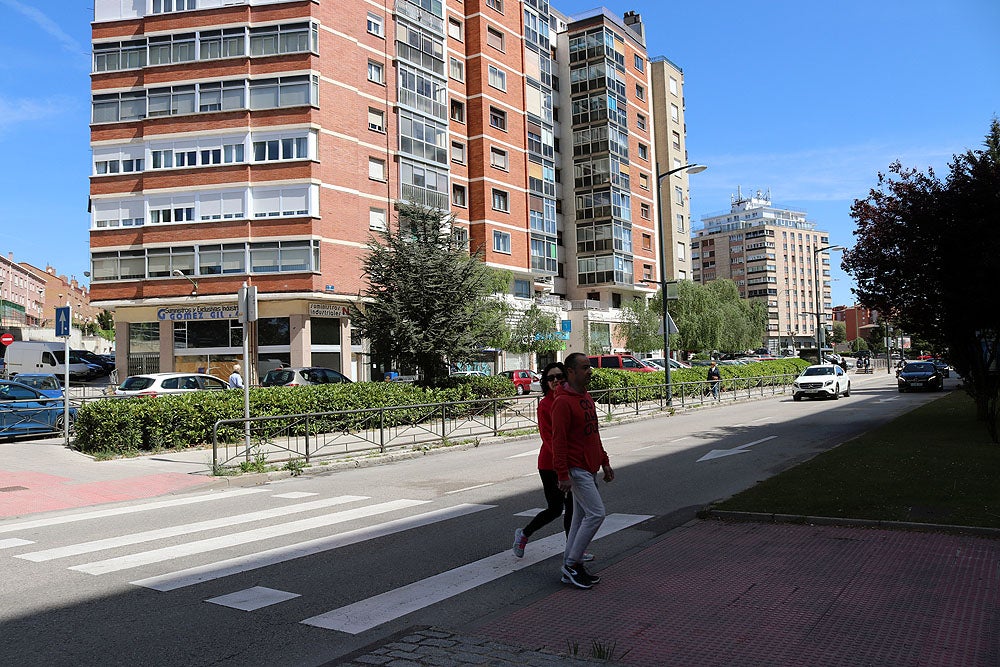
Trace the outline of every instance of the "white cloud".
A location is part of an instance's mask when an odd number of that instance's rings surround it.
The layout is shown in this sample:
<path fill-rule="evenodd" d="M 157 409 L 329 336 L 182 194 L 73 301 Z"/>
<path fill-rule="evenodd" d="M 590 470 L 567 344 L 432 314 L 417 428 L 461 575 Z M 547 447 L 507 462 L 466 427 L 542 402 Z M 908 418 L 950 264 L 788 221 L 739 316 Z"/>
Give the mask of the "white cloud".
<path fill-rule="evenodd" d="M 15 0 L 0 0 L 1 3 L 23 15 L 62 45 L 66 50 L 78 55 L 87 55 L 90 47 L 83 48 L 77 40 L 67 33 L 55 22 L 38 9 Z"/>
<path fill-rule="evenodd" d="M 8 100 L 0 97 L 0 132 L 7 131 L 18 125 L 49 119 L 63 114 L 75 107 L 72 101 L 64 97 L 59 97 L 36 99 L 20 99 Z"/>

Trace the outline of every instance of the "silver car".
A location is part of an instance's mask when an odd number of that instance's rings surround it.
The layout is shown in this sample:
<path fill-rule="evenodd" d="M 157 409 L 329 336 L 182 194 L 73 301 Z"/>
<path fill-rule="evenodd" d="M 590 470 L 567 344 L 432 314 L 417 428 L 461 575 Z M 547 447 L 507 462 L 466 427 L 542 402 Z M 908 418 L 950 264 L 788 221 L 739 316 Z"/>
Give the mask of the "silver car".
<path fill-rule="evenodd" d="M 153 397 L 166 394 L 182 394 L 194 391 L 213 390 L 225 390 L 229 388 L 227 382 L 217 377 L 205 374 L 196 373 L 168 372 L 129 376 L 115 390 L 115 395 L 125 397 L 134 396 Z"/>
<path fill-rule="evenodd" d="M 301 367 L 297 368 L 280 368 L 271 370 L 266 373 L 260 384 L 265 387 L 282 386 L 297 386 L 342 383 L 348 383 L 353 382 L 341 373 L 333 369 L 317 367 Z"/>

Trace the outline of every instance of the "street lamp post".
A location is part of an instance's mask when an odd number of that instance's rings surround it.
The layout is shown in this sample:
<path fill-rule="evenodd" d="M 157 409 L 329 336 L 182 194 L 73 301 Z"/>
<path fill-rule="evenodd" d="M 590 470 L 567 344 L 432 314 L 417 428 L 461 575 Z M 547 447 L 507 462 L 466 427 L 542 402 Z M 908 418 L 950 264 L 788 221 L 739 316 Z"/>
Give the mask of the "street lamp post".
<path fill-rule="evenodd" d="M 676 173 L 685 172 L 692 174 L 700 173 L 707 169 L 707 166 L 693 163 L 680 166 L 661 173 L 657 162 L 656 167 L 657 178 L 656 189 L 658 240 L 660 248 L 660 279 L 662 302 L 662 323 L 664 344 L 665 375 L 667 398 L 667 406 L 672 405 L 672 396 L 669 334 L 669 320 L 667 290 L 668 279 L 667 272 L 667 251 L 665 247 L 665 236 L 662 212 L 662 183 L 664 179 Z"/>
<path fill-rule="evenodd" d="M 843 246 L 835 245 L 828 245 L 826 246 L 819 246 L 813 249 L 813 260 L 815 279 L 815 306 L 817 327 L 816 328 L 817 356 L 817 363 L 823 363 L 823 358 L 822 349 L 824 341 L 824 332 L 822 320 L 826 309 L 822 307 L 821 302 L 820 274 L 818 258 L 820 253 L 831 250 L 844 250 Z"/>

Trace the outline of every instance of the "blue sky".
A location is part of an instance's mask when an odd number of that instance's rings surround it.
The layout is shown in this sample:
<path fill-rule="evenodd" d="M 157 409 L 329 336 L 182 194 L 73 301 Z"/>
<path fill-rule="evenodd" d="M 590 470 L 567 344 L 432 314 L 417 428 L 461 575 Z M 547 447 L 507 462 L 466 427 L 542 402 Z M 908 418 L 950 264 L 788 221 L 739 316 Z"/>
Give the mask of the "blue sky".
<path fill-rule="evenodd" d="M 942 175 L 952 154 L 980 146 L 994 114 L 1000 115 L 1000 3 L 996 0 L 840 0 L 836 3 L 807 0 L 718 0 L 678 2 L 659 0 L 608 1 L 602 4 L 618 15 L 633 9 L 643 15 L 650 55 L 665 55 L 684 69 L 689 159 L 709 166 L 709 170 L 690 177 L 692 214 L 696 226 L 703 215 L 728 210 L 731 195 L 741 185 L 744 193 L 770 188 L 774 203 L 807 211 L 809 218 L 831 234 L 832 244 L 855 244 L 849 209 L 854 198 L 864 197 L 893 159 L 923 170 L 932 166 Z M 0 251 L 42 267 L 48 263 L 82 280 L 88 265 L 89 84 L 91 0 L 0 0 L 6 38 L 0 44 L 0 149 L 9 159 L 0 164 L 0 188 L 5 206 L 0 213 Z M 853 303 L 850 278 L 841 272 L 834 255 L 833 303 Z M 600 5 L 585 0 L 555 0 L 554 7 L 571 15 Z"/>

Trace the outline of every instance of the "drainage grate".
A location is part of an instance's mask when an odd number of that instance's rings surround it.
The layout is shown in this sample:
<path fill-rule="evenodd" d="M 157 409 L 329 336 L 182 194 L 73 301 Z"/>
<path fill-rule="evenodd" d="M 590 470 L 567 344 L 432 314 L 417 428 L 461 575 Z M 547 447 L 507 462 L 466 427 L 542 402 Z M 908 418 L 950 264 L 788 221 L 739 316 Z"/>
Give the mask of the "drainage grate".
<path fill-rule="evenodd" d="M 8 487 L 0 487 L 0 492 L 11 492 L 23 490 L 27 490 L 29 487 L 17 486 L 12 486 Z"/>

